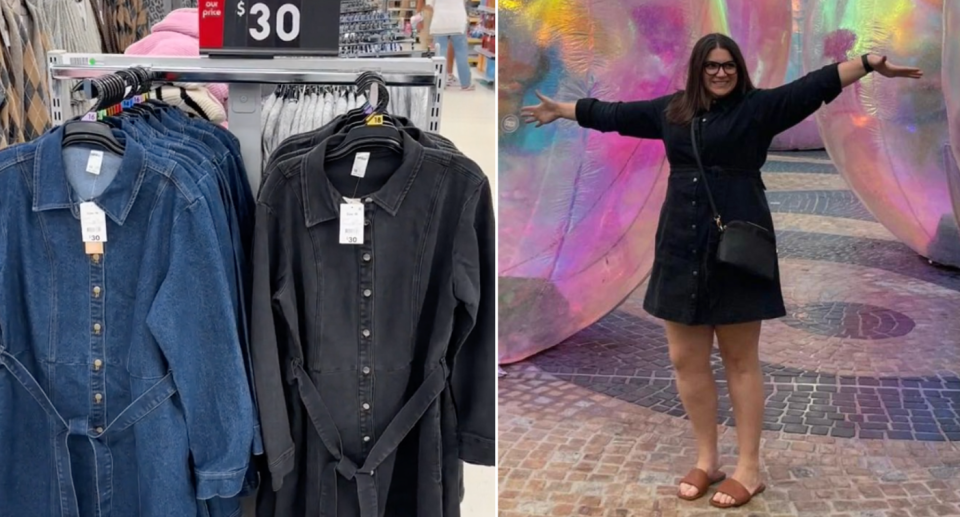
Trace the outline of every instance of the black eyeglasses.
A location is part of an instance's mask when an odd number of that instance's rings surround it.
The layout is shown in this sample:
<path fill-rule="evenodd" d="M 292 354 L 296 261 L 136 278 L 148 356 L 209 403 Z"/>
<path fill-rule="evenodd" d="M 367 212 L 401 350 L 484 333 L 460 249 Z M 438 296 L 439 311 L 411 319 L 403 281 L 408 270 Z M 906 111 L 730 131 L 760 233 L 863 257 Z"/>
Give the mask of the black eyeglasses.
<path fill-rule="evenodd" d="M 730 61 L 723 63 L 719 63 L 711 61 L 707 61 L 704 66 L 704 69 L 709 76 L 717 75 L 722 68 L 727 75 L 734 75 L 737 71 L 737 66 L 734 61 Z"/>

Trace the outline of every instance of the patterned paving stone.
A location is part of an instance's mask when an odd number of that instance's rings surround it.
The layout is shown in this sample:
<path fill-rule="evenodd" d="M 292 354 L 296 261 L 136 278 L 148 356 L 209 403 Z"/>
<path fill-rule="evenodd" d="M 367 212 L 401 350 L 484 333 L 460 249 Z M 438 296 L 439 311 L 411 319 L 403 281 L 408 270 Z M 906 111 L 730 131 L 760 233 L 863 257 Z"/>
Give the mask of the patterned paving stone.
<path fill-rule="evenodd" d="M 924 259 L 900 242 L 870 239 L 839 235 L 832 235 L 784 230 L 777 232 L 777 246 L 781 260 L 798 259 L 821 261 L 855 265 L 884 270 L 932 283 L 953 290 L 960 291 L 960 272 L 954 269 L 933 267 Z"/>
<path fill-rule="evenodd" d="M 781 191 L 821 191 L 840 190 L 847 191 L 849 187 L 845 180 L 837 174 L 819 174 L 788 172 L 780 172 L 782 173 L 769 174 L 765 173 L 763 176 L 763 182 L 768 192 Z"/>
<path fill-rule="evenodd" d="M 904 336 L 914 329 L 916 323 L 905 314 L 881 307 L 865 304 L 834 302 L 811 304 L 796 308 L 781 321 L 787 325 L 819 335 L 868 340 L 883 339 Z"/>
<path fill-rule="evenodd" d="M 527 363 L 509 367 L 510 375 L 501 380 L 499 419 L 499 517 L 572 516 L 683 517 L 869 517 L 960 516 L 960 451 L 952 441 L 899 441 L 888 439 L 853 439 L 856 429 L 834 428 L 834 434 L 800 435 L 777 430 L 763 431 L 762 474 L 769 489 L 742 509 L 719 512 L 708 505 L 709 495 L 693 503 L 676 499 L 676 482 L 695 463 L 696 447 L 685 421 L 566 382 Z M 736 451 L 735 429 L 719 426 L 721 464 L 728 473 L 733 470 Z"/>
<path fill-rule="evenodd" d="M 852 192 L 840 190 L 812 190 L 787 192 L 779 191 L 767 191 L 767 198 L 772 212 L 780 212 L 823 215 L 867 221 L 875 221 L 875 219 Z"/>
<path fill-rule="evenodd" d="M 808 214 L 796 214 L 779 212 L 773 214 L 774 225 L 778 232 L 785 231 L 815 233 L 831 235 L 836 235 L 866 239 L 899 242 L 889 231 L 879 223 L 866 221 L 838 218 Z"/>
<path fill-rule="evenodd" d="M 676 482 L 695 463 L 696 447 L 678 396 L 661 324 L 642 311 L 643 286 L 606 318 L 560 345 L 525 362 L 507 367 L 509 375 L 500 381 L 500 517 L 565 516 L 640 517 L 885 517 L 960 516 L 960 337 L 960 270 L 934 267 L 885 233 L 849 191 L 838 190 L 837 171 L 822 152 L 772 154 L 764 171 L 776 187 L 796 190 L 766 191 L 778 223 L 778 243 L 788 317 L 765 324 L 761 348 L 766 404 L 761 452 L 767 492 L 740 510 L 718 511 L 708 506 L 708 496 L 691 503 L 676 499 Z M 731 473 L 736 452 L 736 425 L 718 353 L 711 358 L 720 393 L 718 427 L 722 465 Z"/>
<path fill-rule="evenodd" d="M 770 153 L 767 161 L 762 169 L 764 173 L 769 173 L 773 174 L 782 173 L 801 173 L 832 174 L 839 175 L 839 172 L 833 164 L 828 161 L 829 159 L 828 155 L 822 151 L 808 152 Z"/>
<path fill-rule="evenodd" d="M 838 437 L 884 438 L 932 441 L 953 440 L 960 434 L 960 376 L 882 377 L 867 376 L 849 377 L 764 363 L 763 368 L 767 403 L 764 421 L 768 429 L 795 434 L 817 434 Z M 686 416 L 675 385 L 662 326 L 623 311 L 615 311 L 594 325 L 561 344 L 529 360 L 538 370 L 604 395 L 676 417 Z M 715 348 L 712 364 L 720 395 L 718 423 L 735 426 L 732 408 L 719 354 Z M 855 307 L 858 311 L 872 307 Z"/>

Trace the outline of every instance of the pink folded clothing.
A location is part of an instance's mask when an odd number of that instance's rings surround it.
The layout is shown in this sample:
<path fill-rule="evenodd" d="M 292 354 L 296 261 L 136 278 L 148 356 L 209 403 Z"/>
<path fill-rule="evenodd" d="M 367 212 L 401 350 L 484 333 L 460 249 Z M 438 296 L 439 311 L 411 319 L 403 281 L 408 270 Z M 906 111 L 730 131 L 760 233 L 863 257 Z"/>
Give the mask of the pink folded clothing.
<path fill-rule="evenodd" d="M 126 55 L 144 55 L 168 57 L 192 57 L 199 56 L 199 25 L 198 10 L 194 8 L 181 8 L 173 11 L 162 20 L 153 26 L 151 34 L 129 46 L 125 52 Z M 199 89 L 206 89 L 212 98 L 218 102 L 225 113 L 228 97 L 228 85 L 221 83 L 198 84 L 194 83 L 176 83 L 189 91 Z"/>

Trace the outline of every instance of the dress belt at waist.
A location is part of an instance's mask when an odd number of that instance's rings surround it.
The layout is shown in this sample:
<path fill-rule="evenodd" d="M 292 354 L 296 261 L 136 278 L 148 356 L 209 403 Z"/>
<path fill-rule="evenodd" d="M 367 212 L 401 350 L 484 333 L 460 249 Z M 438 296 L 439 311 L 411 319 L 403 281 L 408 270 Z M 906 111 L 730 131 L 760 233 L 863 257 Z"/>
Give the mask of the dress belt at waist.
<path fill-rule="evenodd" d="M 761 171 L 758 169 L 737 168 L 714 166 L 705 167 L 705 171 L 709 174 L 723 174 L 740 177 L 748 176 L 757 178 L 761 177 Z M 685 176 L 700 173 L 699 169 L 695 167 L 672 167 L 670 170 L 670 175 L 681 175 Z"/>
<path fill-rule="evenodd" d="M 379 508 L 376 478 L 378 468 L 399 446 L 446 387 L 449 370 L 446 362 L 441 362 L 438 368 L 434 369 L 392 420 L 372 448 L 363 465 L 359 467 L 349 458 L 344 455 L 341 437 L 335 423 L 318 390 L 303 367 L 301 359 L 294 359 L 291 365 L 305 409 L 324 446 L 336 461 L 323 468 L 319 501 L 321 517 L 337 517 L 337 474 L 348 480 L 356 479 L 360 511 L 360 517 L 378 517 Z"/>
<path fill-rule="evenodd" d="M 46 413 L 60 423 L 62 427 L 55 441 L 55 456 L 59 474 L 60 504 L 61 510 L 60 517 L 80 517 L 75 485 L 73 478 L 68 444 L 70 436 L 86 437 L 92 447 L 100 476 L 96 479 L 98 506 L 101 511 L 100 515 L 107 517 L 111 515 L 112 495 L 113 491 L 111 487 L 103 487 L 100 483 L 112 477 L 113 463 L 112 454 L 104 439 L 125 431 L 149 414 L 177 392 L 171 372 L 148 389 L 117 415 L 115 419 L 99 432 L 91 429 L 88 418 L 84 417 L 65 419 L 57 411 L 49 397 L 26 367 L 12 355 L 0 348 L 0 362 L 34 399 Z"/>

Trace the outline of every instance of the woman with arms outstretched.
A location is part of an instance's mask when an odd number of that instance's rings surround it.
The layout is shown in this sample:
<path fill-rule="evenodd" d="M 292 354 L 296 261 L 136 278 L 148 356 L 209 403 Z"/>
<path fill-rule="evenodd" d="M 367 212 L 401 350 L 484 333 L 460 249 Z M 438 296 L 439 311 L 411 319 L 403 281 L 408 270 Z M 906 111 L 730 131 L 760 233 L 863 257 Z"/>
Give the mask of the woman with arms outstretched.
<path fill-rule="evenodd" d="M 691 54 L 685 90 L 651 100 L 631 102 L 604 102 L 586 98 L 573 103 L 561 103 L 537 93 L 541 104 L 521 109 L 525 121 L 541 126 L 562 118 L 577 121 L 582 127 L 634 137 L 663 140 L 671 170 L 656 237 L 655 259 L 644 304 L 645 311 L 665 321 L 670 357 L 676 373 L 679 393 L 697 438 L 698 464 L 681 480 L 677 496 L 690 501 L 703 496 L 711 484 L 723 481 L 710 503 L 721 508 L 741 506 L 765 488 L 761 479 L 759 450 L 765 397 L 758 348 L 762 321 L 786 315 L 775 257 L 771 263 L 772 280 L 717 258 L 717 247 L 725 228 L 715 217 L 718 211 L 724 222 L 740 221 L 761 227 L 772 237 L 773 223 L 760 174 L 773 136 L 792 127 L 841 94 L 841 90 L 873 71 L 890 78 L 921 78 L 920 69 L 890 65 L 885 57 L 867 54 L 845 62 L 829 65 L 775 89 L 756 89 L 749 78 L 742 53 L 734 40 L 722 34 L 709 34 L 698 41 Z M 717 442 L 717 390 L 709 361 L 715 335 L 720 349 L 734 411 L 739 447 L 738 464 L 729 480 L 720 469 Z M 712 208 L 707 189 L 712 193 L 717 209 Z"/>

